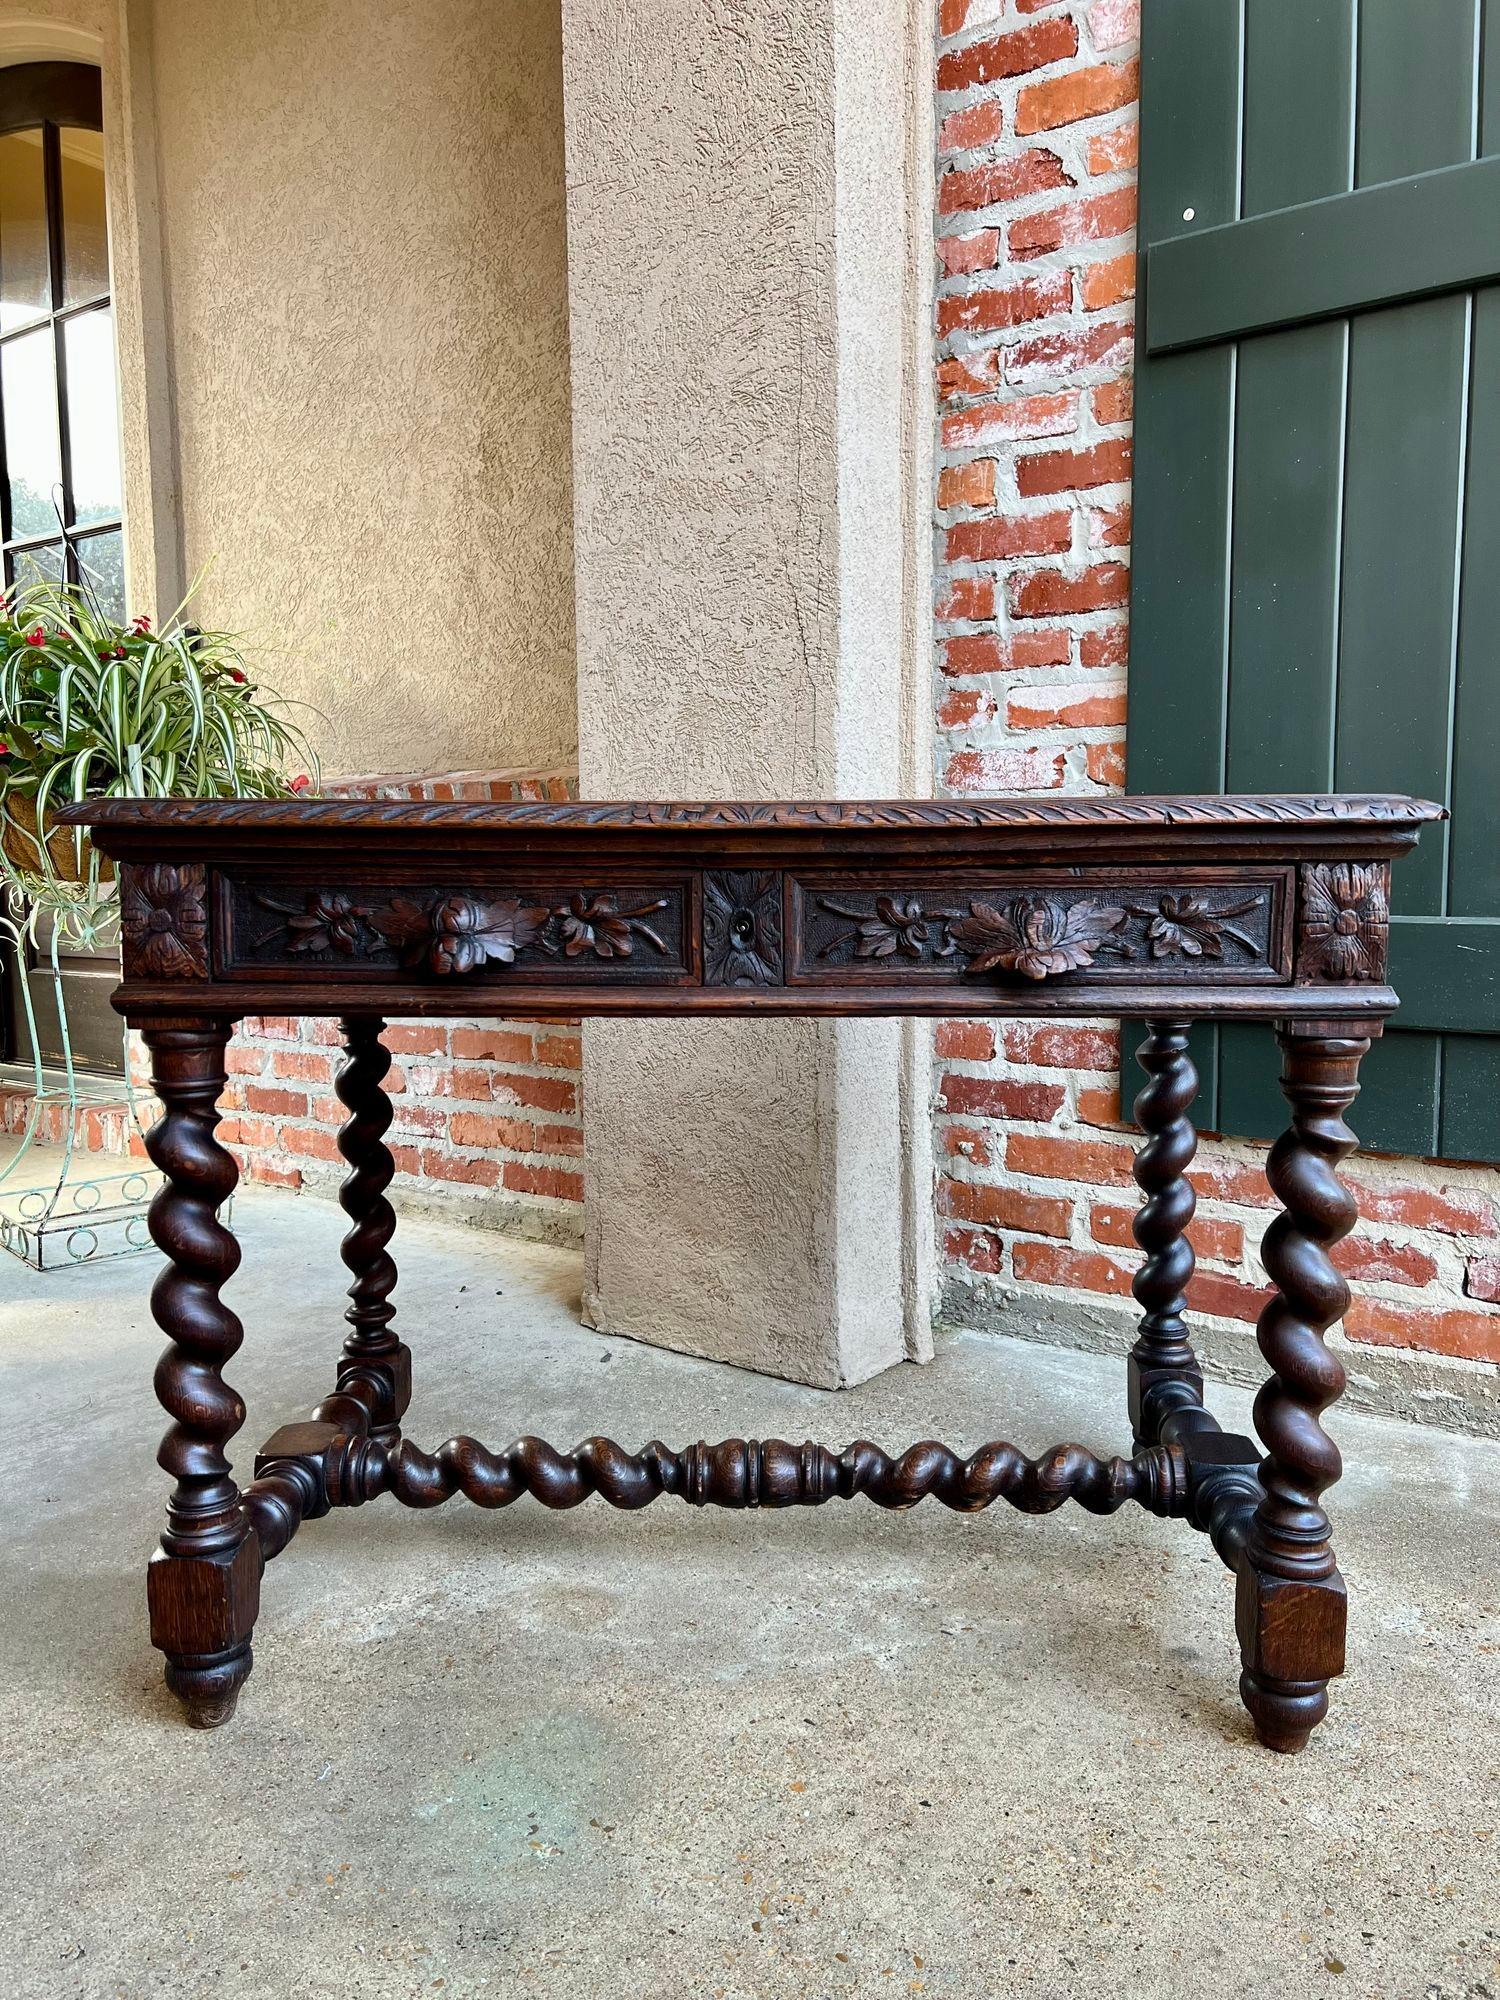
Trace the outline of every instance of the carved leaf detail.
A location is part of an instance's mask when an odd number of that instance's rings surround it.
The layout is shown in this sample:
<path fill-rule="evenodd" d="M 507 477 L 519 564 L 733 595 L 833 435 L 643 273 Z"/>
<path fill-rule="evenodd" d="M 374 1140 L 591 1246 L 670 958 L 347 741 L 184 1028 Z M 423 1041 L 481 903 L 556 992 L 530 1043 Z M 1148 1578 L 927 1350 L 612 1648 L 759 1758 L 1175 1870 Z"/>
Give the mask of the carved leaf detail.
<path fill-rule="evenodd" d="M 299 954 L 332 950 L 346 957 L 369 950 L 370 939 L 367 927 L 371 912 L 368 907 L 355 903 L 345 894 L 333 892 L 313 892 L 307 897 L 305 912 L 287 915 L 288 951 Z"/>
<path fill-rule="evenodd" d="M 1125 908 L 1079 902 L 1066 907 L 1041 896 L 1014 899 L 1003 912 L 985 901 L 972 901 L 969 916 L 949 922 L 949 937 L 970 960 L 968 971 L 980 974 L 997 968 L 1012 970 L 1035 981 L 1092 965 L 1094 951 L 1125 921 Z"/>
<path fill-rule="evenodd" d="M 876 897 L 873 913 L 823 898 L 819 899 L 819 908 L 852 921 L 856 930 L 842 934 L 823 947 L 823 956 L 852 941 L 855 958 L 882 960 L 898 954 L 919 960 L 932 937 L 932 925 L 918 897 L 887 894 Z"/>
<path fill-rule="evenodd" d="M 534 940 L 549 914 L 545 909 L 525 907 L 514 897 L 490 901 L 462 896 L 448 896 L 423 906 L 400 896 L 371 918 L 372 926 L 388 941 L 408 970 L 424 966 L 438 976 L 468 974 L 488 962 L 513 963 L 518 952 Z"/>
<path fill-rule="evenodd" d="M 1191 891 L 1180 894 L 1162 893 L 1155 909 L 1139 905 L 1128 905 L 1129 914 L 1147 920 L 1147 937 L 1151 957 L 1158 959 L 1176 956 L 1222 959 L 1225 937 L 1233 938 L 1255 958 L 1261 954 L 1255 940 L 1228 920 L 1246 914 L 1260 906 L 1264 898 L 1252 896 L 1219 908 L 1211 907 Z"/>
<path fill-rule="evenodd" d="M 602 959 L 632 956 L 635 935 L 643 936 L 660 954 L 668 950 L 659 933 L 642 919 L 668 906 L 663 897 L 630 909 L 622 909 L 616 896 L 607 892 L 592 896 L 579 892 L 553 914 L 559 918 L 565 955 L 571 958 L 589 952 Z"/>
<path fill-rule="evenodd" d="M 421 951 L 431 933 L 431 918 L 429 906 L 421 905 L 407 898 L 394 897 L 387 906 L 372 917 L 373 925 L 392 947 L 405 959 L 407 951 L 418 947 L 416 962 L 420 962 Z"/>

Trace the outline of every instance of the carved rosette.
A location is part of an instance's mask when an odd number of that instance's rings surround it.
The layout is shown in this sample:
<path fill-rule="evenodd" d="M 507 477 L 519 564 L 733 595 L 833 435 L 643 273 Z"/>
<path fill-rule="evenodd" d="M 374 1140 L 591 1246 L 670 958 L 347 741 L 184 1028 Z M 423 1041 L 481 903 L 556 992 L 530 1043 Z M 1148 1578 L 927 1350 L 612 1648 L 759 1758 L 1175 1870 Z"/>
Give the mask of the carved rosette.
<path fill-rule="evenodd" d="M 1296 974 L 1299 983 L 1381 980 L 1385 974 L 1389 936 L 1388 868 L 1383 864 L 1343 863 L 1302 866 Z"/>
<path fill-rule="evenodd" d="M 200 980 L 208 977 L 206 874 L 201 864 L 142 866 L 122 870 L 120 923 L 124 969 L 128 977 L 159 981 Z"/>
<path fill-rule="evenodd" d="M 704 875 L 703 926 L 704 984 L 718 986 L 772 985 L 781 982 L 783 970 L 782 880 L 779 874 L 729 871 Z"/>

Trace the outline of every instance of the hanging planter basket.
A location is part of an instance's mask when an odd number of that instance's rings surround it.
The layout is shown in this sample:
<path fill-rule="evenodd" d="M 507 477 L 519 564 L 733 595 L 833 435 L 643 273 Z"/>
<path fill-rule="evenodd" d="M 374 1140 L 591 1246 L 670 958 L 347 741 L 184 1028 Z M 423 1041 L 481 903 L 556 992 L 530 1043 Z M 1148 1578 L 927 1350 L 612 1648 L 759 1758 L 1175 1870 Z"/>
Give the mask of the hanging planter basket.
<path fill-rule="evenodd" d="M 75 1061 L 61 956 L 71 951 L 113 951 L 119 938 L 115 866 L 78 830 L 57 824 L 56 813 L 66 804 L 97 797 L 281 797 L 310 787 L 311 777 L 285 774 L 312 754 L 278 696 L 255 685 L 235 637 L 186 623 L 184 604 L 157 633 L 144 615 L 122 623 L 106 613 L 86 584 L 39 582 L 0 594 L 0 942 L 23 968 L 18 984 L 24 1018 L 6 1080 L 27 1097 L 26 1127 L 10 1159 L 0 1158 L 0 1246 L 41 1270 L 148 1245 L 144 1218 L 155 1177 L 127 1158 L 96 1168 L 77 1143 L 79 1122 L 89 1111 L 114 1110 L 140 1126 L 127 1053 L 122 1076 L 96 1074 Z M 34 985 L 50 1015 L 46 1055 L 32 999 Z M 45 1140 L 60 1158 L 30 1153 Z"/>
<path fill-rule="evenodd" d="M 37 879 L 76 887 L 113 882 L 115 874 L 114 862 L 96 853 L 86 836 L 80 840 L 73 829 L 56 826 L 47 813 L 45 833 L 39 823 L 33 799 L 21 793 L 12 793 L 5 798 L 0 823 L 0 853 L 15 876 L 24 880 Z"/>

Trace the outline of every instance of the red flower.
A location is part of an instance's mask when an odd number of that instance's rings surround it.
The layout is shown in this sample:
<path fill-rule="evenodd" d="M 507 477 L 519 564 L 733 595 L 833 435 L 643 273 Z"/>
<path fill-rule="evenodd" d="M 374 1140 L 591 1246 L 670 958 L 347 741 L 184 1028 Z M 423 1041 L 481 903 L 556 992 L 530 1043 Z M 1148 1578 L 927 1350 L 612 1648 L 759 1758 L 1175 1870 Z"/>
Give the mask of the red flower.
<path fill-rule="evenodd" d="M 229 668 L 229 674 L 233 682 L 243 685 L 247 682 L 247 677 L 243 670 L 236 668 Z"/>
<path fill-rule="evenodd" d="M 0 757 L 8 756 L 10 753 L 10 747 L 7 742 L 0 740 Z"/>
<path fill-rule="evenodd" d="M 117 659 L 125 659 L 127 656 L 127 649 L 121 644 L 117 644 L 113 651 L 113 657 Z"/>
<path fill-rule="evenodd" d="M 151 628 L 151 620 L 149 616 L 142 614 L 132 620 L 130 629 L 134 635 L 141 636 L 149 635 Z"/>
<path fill-rule="evenodd" d="M 46 634 L 43 626 L 39 625 L 26 635 L 26 644 L 36 647 L 40 647 L 46 644 Z"/>
<path fill-rule="evenodd" d="M 309 790 L 311 783 L 310 777 L 303 773 L 298 775 L 291 780 L 289 789 L 295 794 L 299 794 Z"/>

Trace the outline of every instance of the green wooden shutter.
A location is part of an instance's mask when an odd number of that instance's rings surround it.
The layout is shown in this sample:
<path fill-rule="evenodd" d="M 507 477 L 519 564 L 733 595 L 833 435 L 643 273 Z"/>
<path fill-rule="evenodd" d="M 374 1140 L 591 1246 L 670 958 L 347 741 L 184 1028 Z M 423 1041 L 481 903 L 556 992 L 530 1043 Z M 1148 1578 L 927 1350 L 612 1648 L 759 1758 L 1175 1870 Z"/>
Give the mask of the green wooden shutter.
<path fill-rule="evenodd" d="M 1500 106 L 1500 0 L 1143 0 L 1142 163 L 1128 785 L 1133 792 L 1345 789 L 1408 792 L 1448 803 L 1453 817 L 1395 869 L 1391 975 L 1403 1010 L 1366 1067 L 1358 1126 L 1367 1147 L 1461 1159 L 1500 1158 L 1500 288 Z M 1279 1130 L 1285 1119 L 1263 1031 L 1228 1026 L 1200 1037 L 1205 1125 L 1254 1137 Z"/>

